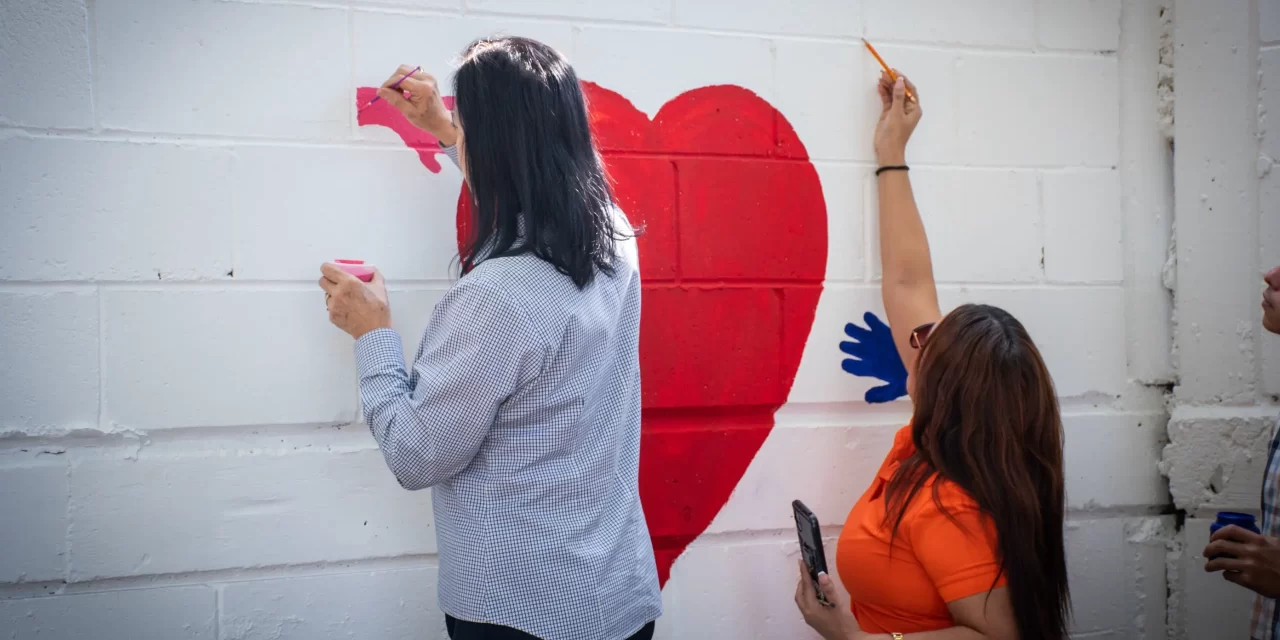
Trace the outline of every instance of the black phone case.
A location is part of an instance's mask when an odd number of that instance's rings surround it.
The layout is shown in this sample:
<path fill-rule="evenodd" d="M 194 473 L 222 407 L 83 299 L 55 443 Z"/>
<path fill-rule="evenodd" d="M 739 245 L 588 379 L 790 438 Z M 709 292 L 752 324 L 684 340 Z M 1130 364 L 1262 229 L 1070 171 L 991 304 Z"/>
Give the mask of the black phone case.
<path fill-rule="evenodd" d="M 828 572 L 818 519 L 806 505 L 799 500 L 794 500 L 792 504 L 802 556 L 809 571 L 814 588 L 820 602 L 827 605 L 831 605 L 824 596 L 818 584 L 818 574 Z M 812 536 L 806 536 L 805 531 L 801 524 L 802 520 L 808 523 Z"/>

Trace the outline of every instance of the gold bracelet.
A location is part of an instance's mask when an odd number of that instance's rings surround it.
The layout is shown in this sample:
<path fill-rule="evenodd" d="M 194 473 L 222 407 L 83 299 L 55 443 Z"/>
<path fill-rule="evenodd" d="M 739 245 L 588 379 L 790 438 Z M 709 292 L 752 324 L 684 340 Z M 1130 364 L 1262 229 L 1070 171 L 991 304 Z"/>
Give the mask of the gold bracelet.
<path fill-rule="evenodd" d="M 896 633 L 891 633 L 893 640 L 904 640 L 904 636 L 902 633 L 898 633 L 894 632 Z"/>

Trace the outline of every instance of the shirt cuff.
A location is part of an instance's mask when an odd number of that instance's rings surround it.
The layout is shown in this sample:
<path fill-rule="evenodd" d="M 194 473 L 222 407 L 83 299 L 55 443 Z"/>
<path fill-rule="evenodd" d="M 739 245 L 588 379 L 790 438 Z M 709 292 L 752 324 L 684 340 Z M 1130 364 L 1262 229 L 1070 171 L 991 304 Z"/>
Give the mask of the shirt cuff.
<path fill-rule="evenodd" d="M 404 356 L 401 338 L 395 330 L 387 328 L 379 328 L 368 332 L 355 341 L 355 354 L 358 373 L 361 379 L 369 375 L 380 373 L 389 368 L 396 368 L 403 369 L 403 360 Z"/>
<path fill-rule="evenodd" d="M 442 143 L 440 143 L 440 147 L 443 153 L 452 161 L 455 166 L 459 166 L 458 152 L 456 144 L 452 146 L 446 146 Z"/>

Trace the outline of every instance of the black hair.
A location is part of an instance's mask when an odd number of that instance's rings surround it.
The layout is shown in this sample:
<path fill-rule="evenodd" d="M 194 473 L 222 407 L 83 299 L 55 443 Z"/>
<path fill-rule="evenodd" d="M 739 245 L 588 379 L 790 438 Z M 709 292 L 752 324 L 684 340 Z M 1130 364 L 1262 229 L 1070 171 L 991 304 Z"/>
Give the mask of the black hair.
<path fill-rule="evenodd" d="M 505 37 L 479 40 L 469 45 L 454 78 L 455 107 L 463 130 L 464 154 L 472 211 L 469 236 L 460 246 L 459 262 L 464 275 L 487 258 L 533 253 L 570 278 L 580 290 L 593 281 L 597 271 L 613 276 L 617 241 L 625 238 L 614 221 L 615 200 L 590 129 L 585 98 L 579 81 L 569 62 L 550 46 L 527 38 Z"/>

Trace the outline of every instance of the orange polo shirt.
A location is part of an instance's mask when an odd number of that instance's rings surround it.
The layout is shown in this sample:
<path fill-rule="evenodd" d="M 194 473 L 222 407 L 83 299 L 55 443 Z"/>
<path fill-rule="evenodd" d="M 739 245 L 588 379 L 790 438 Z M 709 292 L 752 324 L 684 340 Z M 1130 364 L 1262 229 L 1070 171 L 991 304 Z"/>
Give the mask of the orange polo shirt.
<path fill-rule="evenodd" d="M 891 522 L 886 524 L 884 488 L 902 461 L 915 452 L 910 425 L 900 430 L 875 479 L 848 516 L 838 542 L 836 559 L 838 573 L 851 598 L 851 608 L 863 630 L 872 633 L 917 633 L 955 626 L 945 603 L 988 591 L 993 586 L 1005 586 L 1004 575 L 995 583 L 998 572 L 997 537 L 994 524 L 963 489 L 949 481 L 941 480 L 940 499 L 956 522 L 944 515 L 934 502 L 932 487 L 937 477 L 927 482 L 908 505 L 890 556 Z"/>

